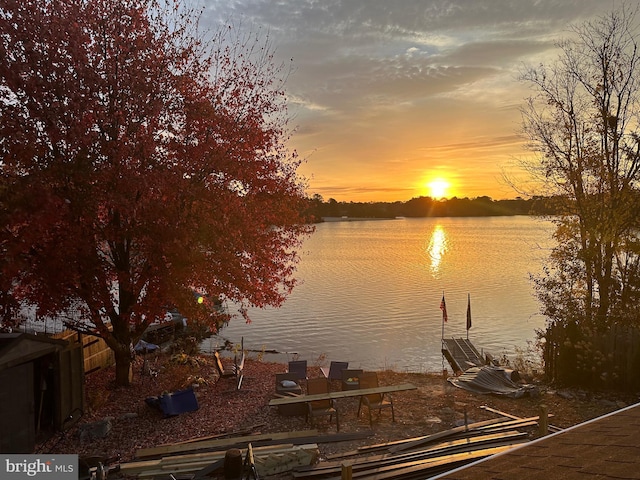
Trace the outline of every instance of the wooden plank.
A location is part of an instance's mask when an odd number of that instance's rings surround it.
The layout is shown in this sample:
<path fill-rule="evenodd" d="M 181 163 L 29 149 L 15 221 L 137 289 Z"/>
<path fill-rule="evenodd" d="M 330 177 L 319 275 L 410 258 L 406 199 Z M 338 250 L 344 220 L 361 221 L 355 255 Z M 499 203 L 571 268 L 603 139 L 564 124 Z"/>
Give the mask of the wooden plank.
<path fill-rule="evenodd" d="M 195 472 L 192 480 L 210 479 L 213 473 L 223 468 L 224 464 L 224 457 L 223 459 L 218 460 Z"/>
<path fill-rule="evenodd" d="M 539 417 L 536 416 L 518 420 L 493 419 L 461 426 L 446 430 L 430 435 L 422 437 L 417 437 L 406 442 L 390 447 L 389 451 L 393 453 L 416 448 L 420 448 L 427 444 L 443 438 L 452 437 L 469 431 L 488 432 L 494 432 L 514 429 L 515 428 L 522 428 L 536 425 Z"/>
<path fill-rule="evenodd" d="M 485 450 L 489 448 L 498 448 L 515 446 L 528 442 L 527 438 L 518 438 L 501 441 L 489 441 L 483 444 L 478 444 L 474 445 L 461 443 L 458 445 L 444 448 L 440 451 L 414 451 L 402 454 L 391 456 L 377 455 L 378 458 L 354 459 L 349 462 L 352 467 L 353 472 L 367 472 L 381 468 L 397 466 L 400 467 L 412 463 L 426 462 L 452 456 L 456 454 L 472 453 L 481 450 Z M 329 475 L 338 474 L 344 461 L 342 462 L 332 462 L 329 464 L 322 463 L 314 467 L 307 469 L 297 469 L 293 474 L 295 478 L 304 478 L 311 480 L 314 478 L 323 478 Z"/>
<path fill-rule="evenodd" d="M 211 452 L 164 457 L 160 459 L 149 461 L 137 461 L 126 463 L 120 465 L 120 472 L 127 475 L 151 476 L 160 472 L 165 474 L 169 471 L 177 472 L 180 471 L 194 471 L 199 470 L 225 457 L 226 450 Z M 253 447 L 254 455 L 262 457 L 266 457 L 270 455 L 302 448 L 308 450 L 313 449 L 317 449 L 317 445 L 313 444 L 298 446 L 291 444 L 279 444 L 281 445 L 262 447 Z"/>
<path fill-rule="evenodd" d="M 417 437 L 392 441 L 387 442 L 379 444 L 367 445 L 359 447 L 355 451 L 351 452 L 346 452 L 350 455 L 359 455 L 370 451 L 391 449 L 399 445 L 403 445 L 414 441 L 427 438 L 423 436 L 421 437 Z M 493 423 L 504 421 L 503 419 L 494 419 L 489 421 Z M 336 455 L 328 455 L 327 458 L 331 458 L 332 456 L 336 456 L 338 457 L 345 454 L 334 454 Z M 469 427 L 472 427 L 484 423 L 482 422 L 478 423 L 470 424 Z"/>
<path fill-rule="evenodd" d="M 386 450 L 393 451 L 393 448 L 397 446 L 401 446 L 414 441 L 426 438 L 425 435 L 421 437 L 416 437 L 405 439 L 401 439 L 378 444 L 360 446 L 354 451 L 337 454 L 330 454 L 326 456 L 327 459 L 338 458 L 346 456 L 360 455 L 364 453 L 380 450 Z M 461 437 L 467 438 L 470 435 L 460 435 L 455 433 L 450 436 L 454 438 Z M 468 425 L 470 428 L 484 423 L 485 422 L 481 422 Z M 493 419 L 488 422 L 500 422 L 505 420 L 503 419 Z M 477 435 L 482 435 L 484 434 L 478 431 Z M 464 434 L 464 429 L 460 432 Z M 444 432 L 450 432 L 448 430 Z"/>
<path fill-rule="evenodd" d="M 421 437 L 417 437 L 401 444 L 392 447 L 388 450 L 393 453 L 400 451 L 416 448 L 434 441 L 454 435 L 458 433 L 465 432 L 466 430 L 479 428 L 485 426 L 499 424 L 504 420 L 498 419 L 493 419 L 480 422 L 473 423 L 466 426 L 455 427 L 455 428 L 438 432 L 434 434 Z"/>
<path fill-rule="evenodd" d="M 153 459 L 155 460 L 136 461 L 132 462 L 122 463 L 119 465 L 120 471 L 124 474 L 130 475 L 134 475 L 142 471 L 159 469 L 161 464 L 161 459 Z"/>
<path fill-rule="evenodd" d="M 447 470 L 453 466 L 463 465 L 492 455 L 506 451 L 515 447 L 511 446 L 504 446 L 479 450 L 472 452 L 468 452 L 450 455 L 445 457 L 440 457 L 424 462 L 417 462 L 413 464 L 404 465 L 399 468 L 394 468 L 380 469 L 383 471 L 376 471 L 366 475 L 367 480 L 373 480 L 400 479 L 406 475 L 415 475 L 419 472 L 423 474 L 429 472 L 436 470 L 441 471 Z"/>
<path fill-rule="evenodd" d="M 486 405 L 483 405 L 479 407 L 479 408 L 483 409 L 492 413 L 495 413 L 504 417 L 509 418 L 513 420 L 521 420 L 522 418 L 523 417 L 518 417 L 498 410 L 490 407 Z"/>
<path fill-rule="evenodd" d="M 188 454 L 183 455 L 162 457 L 161 462 L 162 465 L 172 465 L 185 464 L 206 461 L 211 461 L 212 457 L 214 459 L 220 458 L 225 456 L 227 450 L 223 450 L 219 451 Z M 276 452 L 288 451 L 294 448 L 294 444 L 290 443 L 286 444 L 282 444 L 258 447 L 252 447 L 256 453 L 269 454 Z"/>
<path fill-rule="evenodd" d="M 459 453 L 421 460 L 409 461 L 403 463 L 372 468 L 353 472 L 353 479 L 360 478 L 370 480 L 380 480 L 410 478 L 418 478 L 417 475 L 425 475 L 419 478 L 427 478 L 426 475 L 430 475 L 453 468 L 492 455 L 514 448 L 511 444 L 506 446 L 492 447 L 469 452 Z M 332 476 L 324 478 L 327 480 L 341 480 L 341 476 Z M 299 478 L 305 478 L 306 471 L 299 475 L 294 472 L 294 477 Z"/>
<path fill-rule="evenodd" d="M 490 412 L 493 413 L 515 420 L 522 420 L 522 417 L 518 417 L 501 411 L 490 407 L 486 405 L 482 405 L 484 406 L 480 406 L 480 408 Z M 563 429 L 554 425 L 548 425 L 549 429 L 557 432 L 562 430 Z"/>
<path fill-rule="evenodd" d="M 539 415 L 534 417 L 523 418 L 516 420 L 503 421 L 497 424 L 481 426 L 482 427 L 476 427 L 482 430 L 500 428 L 508 427 L 509 428 L 517 428 L 520 426 L 529 426 L 532 422 L 537 423 L 539 419 Z"/>
<path fill-rule="evenodd" d="M 341 461 L 345 458 L 355 456 L 360 456 L 359 460 L 371 459 L 381 457 L 387 457 L 388 453 L 374 455 L 373 453 L 379 451 L 386 451 L 393 447 L 417 440 L 415 437 L 411 439 L 404 439 L 386 442 L 384 443 L 361 446 L 354 450 L 332 454 L 327 454 L 325 457 L 327 461 L 339 460 Z M 464 432 L 446 437 L 450 440 L 440 443 L 434 445 L 440 445 L 460 441 L 468 441 L 473 438 L 498 437 L 504 435 L 508 435 L 512 433 L 522 434 L 514 430 L 500 433 L 496 432 L 483 433 L 472 430 L 465 435 Z M 371 454 L 366 457 L 361 456 Z"/>
<path fill-rule="evenodd" d="M 505 434 L 493 434 L 469 438 L 465 438 L 438 444 L 423 450 L 416 450 L 391 456 L 387 455 L 377 455 L 354 459 L 350 462 L 354 472 L 389 465 L 398 464 L 444 456 L 483 449 L 517 444 L 526 442 L 527 434 L 515 431 Z M 332 474 L 339 472 L 342 461 L 325 462 L 313 468 L 305 469 L 305 473 L 308 477 Z"/>
<path fill-rule="evenodd" d="M 296 397 L 276 398 L 269 401 L 269 406 L 288 405 L 290 404 L 303 403 L 319 400 L 340 399 L 340 398 L 355 397 L 372 394 L 381 393 L 389 393 L 403 391 L 414 390 L 418 387 L 410 383 L 404 383 L 406 384 L 384 386 L 373 388 L 356 390 L 338 391 L 320 394 L 307 395 L 303 395 Z"/>
<path fill-rule="evenodd" d="M 193 443 L 201 441 L 217 439 L 228 438 L 233 436 L 248 435 L 252 431 L 259 427 L 265 426 L 262 424 L 257 427 L 250 427 L 246 429 L 230 432 L 211 435 L 200 437 L 193 438 L 182 441 L 163 444 L 157 446 L 170 445 L 176 445 L 180 444 Z"/>
<path fill-rule="evenodd" d="M 482 446 L 493 443 L 518 442 L 521 440 L 526 439 L 527 435 L 526 433 L 514 431 L 502 434 L 491 434 L 464 438 L 448 441 L 434 445 L 418 452 L 419 455 L 429 456 L 453 449 L 457 449 L 462 447 L 466 450 L 478 450 L 477 446 Z"/>
<path fill-rule="evenodd" d="M 240 443 L 256 442 L 262 440 L 284 440 L 313 435 L 317 435 L 317 430 L 306 430 L 302 431 L 264 434 L 236 437 L 232 437 L 225 439 L 218 439 L 192 443 L 185 443 L 166 445 L 155 447 L 143 448 L 136 451 L 135 458 L 141 458 L 166 455 L 167 454 L 205 449 L 222 448 Z"/>
<path fill-rule="evenodd" d="M 249 443 L 247 448 L 246 459 L 244 465 L 243 470 L 248 469 L 250 473 L 247 477 L 248 479 L 252 475 L 256 480 L 259 478 L 257 473 L 253 451 L 252 445 L 253 444 Z"/>

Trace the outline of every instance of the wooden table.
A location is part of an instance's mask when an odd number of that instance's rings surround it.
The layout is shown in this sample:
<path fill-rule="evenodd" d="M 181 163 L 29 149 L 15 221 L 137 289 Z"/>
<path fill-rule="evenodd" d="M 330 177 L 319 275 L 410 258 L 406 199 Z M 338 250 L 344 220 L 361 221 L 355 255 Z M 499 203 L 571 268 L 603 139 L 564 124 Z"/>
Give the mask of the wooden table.
<path fill-rule="evenodd" d="M 348 397 L 357 397 L 365 395 L 380 393 L 390 393 L 400 391 L 414 390 L 418 388 L 410 383 L 405 383 L 405 384 L 382 386 L 374 388 L 339 391 L 319 394 L 305 395 L 277 398 L 270 400 L 269 406 L 275 406 L 299 403 L 303 403 L 320 400 L 347 398 Z"/>

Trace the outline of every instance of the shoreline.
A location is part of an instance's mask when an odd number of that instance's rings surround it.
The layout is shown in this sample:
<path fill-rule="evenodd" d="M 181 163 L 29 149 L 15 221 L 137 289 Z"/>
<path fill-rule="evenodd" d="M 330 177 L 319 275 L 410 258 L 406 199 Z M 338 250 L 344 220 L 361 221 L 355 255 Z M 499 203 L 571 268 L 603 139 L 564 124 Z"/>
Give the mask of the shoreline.
<path fill-rule="evenodd" d="M 348 222 L 358 221 L 381 220 L 397 220 L 399 217 L 353 217 L 343 216 L 341 217 L 321 217 L 323 222 L 329 223 L 330 222 Z"/>

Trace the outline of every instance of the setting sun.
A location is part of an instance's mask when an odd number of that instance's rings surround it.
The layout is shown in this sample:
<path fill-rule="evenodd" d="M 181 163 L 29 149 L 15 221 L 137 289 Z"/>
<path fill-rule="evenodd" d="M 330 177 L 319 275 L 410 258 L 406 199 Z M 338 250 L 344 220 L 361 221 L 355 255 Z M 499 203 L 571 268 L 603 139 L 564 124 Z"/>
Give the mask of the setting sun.
<path fill-rule="evenodd" d="M 439 199 L 445 197 L 450 186 L 449 182 L 439 178 L 434 180 L 427 184 L 428 191 L 430 196 L 435 199 Z"/>

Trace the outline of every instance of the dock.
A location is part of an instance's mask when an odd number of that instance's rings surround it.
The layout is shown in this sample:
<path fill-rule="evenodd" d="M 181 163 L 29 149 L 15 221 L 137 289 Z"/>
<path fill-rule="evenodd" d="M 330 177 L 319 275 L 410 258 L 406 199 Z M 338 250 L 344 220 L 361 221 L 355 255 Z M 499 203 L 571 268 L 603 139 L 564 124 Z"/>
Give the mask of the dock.
<path fill-rule="evenodd" d="M 455 373 L 460 373 L 466 371 L 469 367 L 481 366 L 486 364 L 485 360 L 475 347 L 468 339 L 460 338 L 442 338 L 442 353 L 449 363 Z"/>

